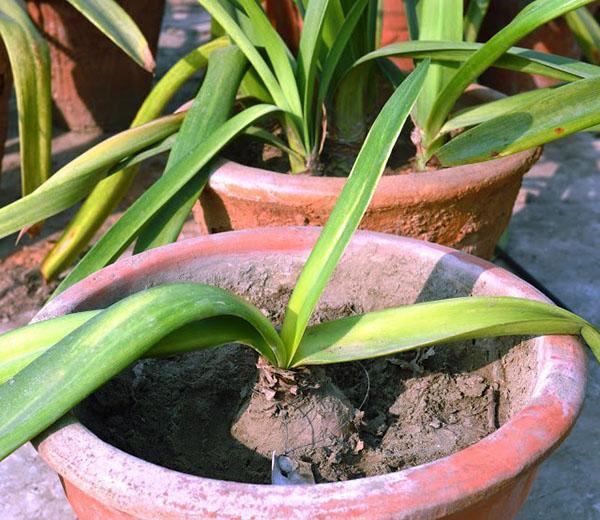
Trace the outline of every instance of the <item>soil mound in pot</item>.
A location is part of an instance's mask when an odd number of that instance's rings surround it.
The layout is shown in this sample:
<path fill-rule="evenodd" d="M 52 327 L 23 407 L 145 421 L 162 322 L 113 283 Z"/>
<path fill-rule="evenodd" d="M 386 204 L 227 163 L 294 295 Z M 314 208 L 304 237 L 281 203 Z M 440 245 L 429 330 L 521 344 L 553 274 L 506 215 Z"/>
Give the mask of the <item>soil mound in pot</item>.
<path fill-rule="evenodd" d="M 395 471 L 440 458 L 465 448 L 493 432 L 519 410 L 528 397 L 535 375 L 534 342 L 517 337 L 462 343 L 368 361 L 327 367 L 327 375 L 357 410 L 361 420 L 351 448 L 321 446 L 303 453 L 302 459 L 311 463 L 317 482 L 343 480 Z M 256 356 L 250 349 L 235 344 L 216 349 L 162 360 L 142 360 L 89 397 L 76 411 L 80 420 L 103 440 L 150 462 L 195 475 L 242 482 L 270 483 L 270 460 L 232 437 L 230 430 L 257 377 Z M 437 271 L 407 276 L 406 260 L 392 258 L 366 246 L 359 253 L 346 256 L 323 297 L 313 321 L 322 321 L 350 314 L 414 302 L 469 294 L 476 282 L 465 277 L 445 278 L 442 266 Z M 279 322 L 303 258 L 293 255 L 256 255 L 220 261 L 201 272 L 183 273 L 182 278 L 221 286 L 241 295 L 258 305 L 273 319 Z M 428 280 L 421 288 L 413 280 L 419 276 Z M 294 439 L 289 439 L 289 454 L 294 455 Z"/>

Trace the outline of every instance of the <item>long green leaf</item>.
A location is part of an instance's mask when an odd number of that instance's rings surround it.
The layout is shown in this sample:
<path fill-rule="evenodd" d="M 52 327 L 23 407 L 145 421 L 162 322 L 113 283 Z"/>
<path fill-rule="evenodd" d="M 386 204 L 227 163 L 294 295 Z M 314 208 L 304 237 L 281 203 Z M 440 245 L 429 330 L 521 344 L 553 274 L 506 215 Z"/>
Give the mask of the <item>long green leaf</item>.
<path fill-rule="evenodd" d="M 311 147 L 309 142 L 301 138 L 305 124 L 302 112 L 289 103 L 283 89 L 284 85 L 280 84 L 268 65 L 256 47 L 257 42 L 253 40 L 253 36 L 246 33 L 231 14 L 230 9 L 232 5 L 228 2 L 222 3 L 218 0 L 200 0 L 201 4 L 222 27 L 233 43 L 237 45 L 244 54 L 264 84 L 274 102 L 283 112 L 284 125 L 290 147 L 305 158 L 308 154 Z M 293 173 L 306 171 L 306 159 L 302 161 L 297 161 L 295 156 L 290 156 L 290 161 Z"/>
<path fill-rule="evenodd" d="M 215 50 L 231 45 L 226 37 L 221 37 L 203 44 L 198 47 L 177 61 L 160 79 L 146 98 L 138 111 L 134 120 L 131 126 L 138 126 L 146 123 L 154 119 L 160 115 L 168 103 L 185 83 L 200 71 L 207 67 L 209 58 Z"/>
<path fill-rule="evenodd" d="M 251 346 L 273 363 L 282 355 L 281 344 L 274 328 L 258 309 L 224 290 L 210 286 L 195 284 L 173 284 L 150 289 L 133 295 L 113 305 L 92 318 L 63 339 L 0 387 L 0 460 L 49 426 L 97 388 L 142 356 L 149 348 L 167 335 L 192 322 L 219 316 L 232 316 L 248 323 L 259 332 L 262 342 Z M 204 333 L 210 335 L 208 327 Z"/>
<path fill-rule="evenodd" d="M 513 47 L 508 50 L 494 62 L 492 66 L 533 74 L 537 74 L 565 81 L 573 81 L 577 79 L 600 76 L 600 67 L 560 56 L 538 52 L 528 49 Z M 464 62 L 470 59 L 484 44 L 479 43 L 457 42 L 441 42 L 413 41 L 390 44 L 360 58 L 353 66 L 357 66 L 371 60 L 395 56 L 419 58 L 429 57 L 434 61 L 449 61 Z"/>
<path fill-rule="evenodd" d="M 0 385 L 34 360 L 54 344 L 97 314 L 100 311 L 89 311 L 87 312 L 76 313 L 18 328 L 0 335 Z"/>
<path fill-rule="evenodd" d="M 321 40 L 319 51 L 320 61 L 319 65 L 322 65 L 326 56 L 332 48 L 336 40 L 339 31 L 344 22 L 345 16 L 343 5 L 343 0 L 330 0 L 327 7 L 323 15 L 323 25 L 320 38 Z M 364 38 L 365 34 L 356 34 L 356 37 L 352 43 L 357 43 Z"/>
<path fill-rule="evenodd" d="M 163 176 L 171 176 L 175 165 L 208 137 L 212 131 L 222 125 L 229 117 L 233 109 L 238 89 L 247 67 L 247 60 L 243 54 L 235 45 L 214 51 L 209 61 L 206 77 L 192 106 L 187 113 L 169 157 Z M 166 203 L 148 223 L 138 238 L 134 252 L 139 252 L 176 241 L 187 218 L 204 187 L 206 176 L 203 172 L 199 172 L 172 198 Z"/>
<path fill-rule="evenodd" d="M 375 121 L 357 158 L 349 177 L 327 222 L 301 273 L 287 306 L 281 332 L 281 336 L 288 352 L 287 363 L 291 361 L 322 292 L 369 204 L 393 148 L 404 124 L 421 90 L 429 63 L 425 60 L 401 85 L 390 98 Z"/>
<path fill-rule="evenodd" d="M 600 78 L 591 78 L 574 82 L 555 89 L 549 89 L 544 97 L 536 100 L 535 104 L 520 107 L 483 123 L 455 137 L 436 152 L 436 156 L 444 166 L 479 162 L 533 148 L 551 141 L 582 130 L 600 123 Z"/>
<path fill-rule="evenodd" d="M 343 24 L 338 33 L 335 41 L 325 60 L 319 83 L 316 107 L 321 107 L 330 95 L 334 87 L 336 82 L 346 71 L 338 71 L 341 59 L 344 53 L 358 23 L 367 5 L 368 0 L 357 0 L 348 13 Z M 317 129 L 321 122 L 320 117 L 315 123 L 315 135 L 318 135 Z"/>
<path fill-rule="evenodd" d="M 269 131 L 259 127 L 248 127 L 242 134 L 272 146 L 279 149 L 289 155 L 296 155 L 296 152 L 285 144 L 280 138 Z M 302 159 L 300 156 L 297 156 L 298 161 Z"/>
<path fill-rule="evenodd" d="M 464 25 L 464 37 L 467 42 L 476 42 L 481 25 L 490 5 L 491 0 L 470 0 L 465 14 Z"/>
<path fill-rule="evenodd" d="M 3 0 L 0 10 L 0 36 L 6 48 L 10 63 L 15 87 L 19 125 L 22 196 L 28 195 L 49 178 L 50 173 L 52 128 L 50 80 L 50 62 L 48 45 L 40 35 L 28 16 L 22 3 L 18 0 Z"/>
<path fill-rule="evenodd" d="M 600 361 L 600 332 L 578 316 L 553 305 L 530 300 L 508 297 L 466 297 L 418 304 L 368 313 L 360 316 L 353 316 L 321 324 L 308 329 L 292 362 L 292 366 L 338 363 L 389 355 L 414 349 L 448 342 L 498 336 L 552 334 L 582 335 Z"/>
<path fill-rule="evenodd" d="M 319 79 L 316 99 L 313 135 L 316 143 L 323 143 L 323 120 L 324 110 L 319 110 L 327 99 L 327 117 L 330 133 L 336 141 L 352 146 L 361 144 L 366 134 L 368 120 L 373 106 L 373 68 L 371 64 L 351 70 L 352 64 L 356 58 L 373 49 L 371 21 L 376 24 L 376 20 L 371 20 L 370 15 L 378 2 L 374 1 L 368 3 L 361 0 L 355 2 L 344 2 L 347 15 L 338 16 L 334 13 L 341 7 L 335 2 L 330 2 L 324 26 L 324 33 L 328 26 L 334 36 L 332 41 L 322 46 L 320 63 L 322 71 Z M 366 5 L 370 8 L 365 12 Z M 330 28 L 335 26 L 335 32 Z"/>
<path fill-rule="evenodd" d="M 313 132 L 314 126 L 314 104 L 316 92 L 315 80 L 318 63 L 319 49 L 322 42 L 321 36 L 327 8 L 330 0 L 311 0 L 306 10 L 303 28 L 301 35 L 298 54 L 298 70 L 297 74 L 301 92 L 303 115 L 303 134 L 304 142 L 310 144 L 311 152 L 315 144 Z"/>
<path fill-rule="evenodd" d="M 0 384 L 5 382 L 31 363 L 59 341 L 102 311 L 97 310 L 70 314 L 25 326 L 0 335 Z M 180 328 L 164 337 L 144 354 L 145 357 L 163 357 L 195 351 L 235 342 L 247 345 L 261 345 L 262 338 L 256 329 L 230 316 L 220 316 L 196 321 Z"/>
<path fill-rule="evenodd" d="M 463 0 L 419 0 L 419 39 L 433 41 L 463 41 Z M 419 127 L 423 126 L 438 95 L 456 71 L 456 66 L 443 63 L 433 63 L 430 67 L 422 92 L 417 101 L 415 112 L 416 122 Z"/>
<path fill-rule="evenodd" d="M 564 15 L 568 25 L 580 46 L 586 58 L 591 62 L 596 64 L 600 64 L 600 25 L 592 14 L 587 8 L 584 7 L 570 12 Z"/>
<path fill-rule="evenodd" d="M 45 258 L 41 266 L 41 272 L 46 280 L 53 279 L 68 267 L 82 252 L 107 218 L 114 210 L 128 191 L 138 171 L 135 165 L 145 158 L 143 153 L 131 157 L 132 161 L 127 161 L 121 165 L 120 170 L 114 170 L 97 184 L 77 213 L 70 221 L 57 242 Z M 202 45 L 188 54 L 174 65 L 169 70 L 154 87 L 140 108 L 131 126 L 135 127 L 149 122 L 160 116 L 165 107 L 182 85 L 200 70 L 206 67 L 210 55 L 217 49 L 229 45 L 227 38 L 222 37 Z M 145 155 L 150 156 L 161 151 L 160 143 L 153 151 Z"/>
<path fill-rule="evenodd" d="M 66 0 L 79 11 L 102 32 L 137 63 L 148 71 L 153 72 L 155 67 L 155 62 L 148 44 L 143 34 L 129 15 L 120 5 L 113 0 Z"/>
<path fill-rule="evenodd" d="M 452 116 L 441 129 L 440 134 L 448 133 L 455 130 L 464 129 L 503 115 L 510 112 L 526 108 L 545 98 L 555 87 L 542 88 L 517 94 L 463 109 Z"/>
<path fill-rule="evenodd" d="M 145 125 L 122 132 L 98 144 L 63 167 L 32 193 L 0 209 L 0 238 L 15 232 L 24 227 L 54 215 L 70 207 L 87 195 L 104 176 L 106 171 L 121 160 L 162 140 L 177 131 L 184 117 L 184 112 L 158 119 Z"/>
<path fill-rule="evenodd" d="M 172 175 L 162 176 L 138 199 L 92 248 L 58 287 L 55 294 L 59 293 L 81 279 L 114 261 L 138 235 L 143 227 L 161 207 L 183 187 L 192 177 L 212 160 L 215 156 L 228 142 L 256 120 L 279 109 L 273 105 L 256 105 L 234 116 L 216 130 L 200 145 L 179 161 L 173 168 Z M 205 169 L 205 183 L 212 170 Z"/>
<path fill-rule="evenodd" d="M 410 40 L 415 41 L 419 40 L 419 29 L 418 12 L 418 8 L 419 0 L 403 0 L 405 13 L 410 36 Z"/>
<path fill-rule="evenodd" d="M 218 0 L 199 0 L 202 6 L 206 9 L 213 19 L 217 21 L 234 44 L 235 43 L 246 56 L 248 60 L 256 70 L 276 104 L 283 110 L 293 113 L 293 109 L 289 104 L 280 84 L 268 65 L 252 42 L 228 11 Z M 299 117 L 301 114 L 295 114 Z"/>
<path fill-rule="evenodd" d="M 167 151 L 171 150 L 178 136 L 178 131 L 163 140 L 156 143 L 146 148 L 127 157 L 111 167 L 107 174 L 109 176 L 113 175 L 123 170 L 140 164 L 148 159 L 156 156 Z"/>
<path fill-rule="evenodd" d="M 301 102 L 294 72 L 295 63 L 291 62 L 292 58 L 285 44 L 279 35 L 275 30 L 261 7 L 257 4 L 255 0 L 239 0 L 240 4 L 245 10 L 254 29 L 258 33 L 269 57 L 278 81 L 281 86 L 291 108 L 293 113 L 301 114 Z"/>
<path fill-rule="evenodd" d="M 464 63 L 438 96 L 431 110 L 426 123 L 423 128 L 424 135 L 429 142 L 425 142 L 426 147 L 432 142 L 445 122 L 456 102 L 468 86 L 472 83 L 489 67 L 513 45 L 535 29 L 547 22 L 572 10 L 583 6 L 593 0 L 535 0 L 519 13 L 515 19 L 496 34 Z"/>

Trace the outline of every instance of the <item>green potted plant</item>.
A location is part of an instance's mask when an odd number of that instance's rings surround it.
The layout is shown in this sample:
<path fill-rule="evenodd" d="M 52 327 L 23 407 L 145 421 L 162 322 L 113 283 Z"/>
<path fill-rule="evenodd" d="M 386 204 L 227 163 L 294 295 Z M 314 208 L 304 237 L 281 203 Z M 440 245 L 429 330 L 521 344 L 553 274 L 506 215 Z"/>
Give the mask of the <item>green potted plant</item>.
<path fill-rule="evenodd" d="M 8 59 L 6 55 L 6 51 L 2 43 L 0 46 L 0 165 L 4 154 L 4 150 L 8 125 L 8 104 L 12 83 L 12 79 L 9 66 Z"/>
<path fill-rule="evenodd" d="M 531 33 L 519 42 L 519 46 L 541 52 L 549 53 L 580 60 L 583 52 L 588 59 L 590 55 L 589 46 L 585 43 L 588 38 L 584 35 L 590 28 L 589 21 L 593 18 L 588 8 L 584 7 L 568 13 L 564 16 L 542 26 Z M 491 69 L 482 76 L 482 83 L 509 95 L 537 88 L 556 85 L 559 80 L 533 74 L 522 74 L 517 71 L 503 71 L 495 69 Z M 531 2 L 527 1 L 514 0 L 506 2 L 490 2 L 488 12 L 482 24 L 480 33 L 482 40 L 495 33 Z M 587 26 L 588 30 L 583 28 Z"/>
<path fill-rule="evenodd" d="M 519 46 L 541 52 L 554 54 L 578 60 L 583 54 L 588 61 L 597 64 L 600 41 L 600 28 L 593 14 L 597 9 L 597 4 L 569 12 L 563 18 L 557 19 L 543 25 L 518 42 Z M 465 10 L 464 29 L 466 41 L 486 41 L 514 18 L 531 0 L 512 0 L 499 2 L 490 0 L 473 0 L 468 3 Z M 510 95 L 540 87 L 545 87 L 558 84 L 560 80 L 541 75 L 527 74 L 514 70 L 492 68 L 484 73 L 480 81 L 496 90 Z M 410 31 L 404 5 L 412 6 L 410 1 L 385 0 L 384 5 L 384 13 L 382 31 L 382 45 L 411 40 Z M 404 71 L 412 70 L 412 61 L 406 58 L 400 59 L 393 59 Z"/>
<path fill-rule="evenodd" d="M 428 64 L 424 61 L 390 98 L 372 126 L 332 214 L 316 240 L 315 229 L 252 230 L 171 245 L 120 262 L 72 287 L 54 300 L 39 316 L 40 321 L 0 336 L 0 400 L 0 458 L 48 429 L 38 440 L 40 453 L 63 475 L 70 500 L 80 517 L 98 513 L 104 518 L 219 517 L 364 517 L 373 518 L 497 513 L 508 519 L 516 513 L 541 458 L 560 442 L 574 421 L 583 396 L 584 356 L 577 342 L 567 337 L 543 337 L 522 347 L 504 345 L 502 361 L 497 362 L 500 343 L 470 342 L 478 338 L 535 334 L 582 334 L 596 355 L 600 355 L 600 332 L 584 320 L 551 304 L 526 298 L 540 295 L 507 273 L 488 272 L 488 264 L 461 254 L 448 264 L 450 277 L 437 279 L 431 272 L 452 250 L 396 237 L 365 232 L 346 249 L 369 203 L 405 121 L 425 82 Z M 257 367 L 228 434 L 269 466 L 274 484 L 332 482 L 324 485 L 266 486 L 194 477 L 144 462 L 103 442 L 66 414 L 83 399 L 142 356 L 168 356 L 172 365 L 175 355 L 234 342 L 250 345 L 258 354 Z M 398 353 L 462 339 L 459 358 L 478 348 L 486 353 L 474 365 L 504 366 L 504 386 L 496 390 L 511 396 L 513 409 L 491 412 L 507 422 L 498 432 L 447 458 L 409 470 L 389 473 L 386 464 L 371 467 L 368 478 L 361 478 L 360 453 L 377 443 L 364 427 L 362 405 L 355 407 L 322 367 L 385 356 L 391 366 L 423 371 L 419 356 L 411 364 Z M 215 363 L 229 365 L 232 377 L 222 381 L 215 395 L 215 377 L 207 387 L 193 386 L 195 407 L 209 406 L 205 433 L 216 427 L 220 410 L 238 407 L 240 398 L 223 401 L 219 392 L 236 385 L 234 376 L 245 365 L 229 351 Z M 157 379 L 143 381 L 143 365 L 132 371 L 137 391 L 121 380 L 116 404 L 105 398 L 98 400 L 111 410 L 121 409 L 128 392 L 150 393 Z M 211 143 L 248 115 L 247 111 L 214 128 L 212 136 L 178 164 L 181 172 L 210 151 Z M 330 307 L 320 309 L 322 323 L 309 326 L 309 321 L 345 250 L 354 260 L 337 276 L 336 289 L 325 298 Z M 470 273 L 473 293 L 489 295 L 426 301 L 450 289 L 455 275 L 462 290 Z M 477 370 L 459 395 L 482 396 L 487 386 Z M 419 304 L 381 309 L 381 305 L 409 294 L 396 285 L 402 280 Z M 264 310 L 222 288 L 207 284 L 208 280 L 237 287 Z M 292 288 L 279 332 L 263 312 L 281 318 L 281 302 Z M 386 278 L 372 266 L 388 267 L 393 260 L 406 267 Z M 177 421 L 158 425 L 161 431 L 193 420 L 187 411 Z M 450 359 L 443 349 L 427 352 L 447 367 Z M 199 454 L 210 458 L 218 435 Z M 226 454 L 227 465 L 236 466 L 237 451 Z M 521 379 L 522 390 L 507 386 L 506 380 Z M 348 383 L 348 372 L 339 372 L 337 384 Z M 507 290 L 511 297 L 490 296 L 497 290 Z M 98 422 L 109 422 L 106 410 L 99 412 Z M 534 381 L 522 381 L 523 374 L 536 372 Z M 442 401 L 452 399 L 442 383 Z M 151 440 L 147 452 L 161 451 Z M 295 274 L 312 248 L 297 280 Z M 186 434 L 190 448 L 199 441 Z M 417 273 L 418 283 L 403 276 Z M 211 349 L 203 361 L 219 354 Z M 144 427 L 119 423 L 127 429 Z M 182 278 L 205 283 L 182 283 Z M 201 362 L 197 369 L 209 372 Z"/>
<path fill-rule="evenodd" d="M 593 92 L 599 69 L 593 65 L 510 47 L 538 25 L 585 4 L 584 0 L 561 2 L 538 0 L 486 44 L 463 42 L 461 2 L 442 3 L 456 34 L 433 34 L 437 29 L 425 26 L 430 17 L 422 16 L 421 39 L 382 47 L 360 55 L 376 45 L 371 37 L 356 50 L 348 42 L 357 40 L 356 35 L 376 35 L 376 17 L 372 15 L 373 2 L 355 2 L 350 12 L 343 11 L 343 23 L 332 17 L 328 2 L 314 3 L 305 13 L 298 58 L 293 57 L 258 6 L 248 0 L 234 9 L 231 4 L 207 1 L 203 3 L 228 37 L 220 36 L 185 57 L 162 78 L 140 110 L 131 129 L 95 147 L 57 173 L 54 180 L 34 196 L 0 210 L 0 218 L 8 224 L 0 229 L 2 237 L 31 222 L 34 216 L 23 210 L 44 199 L 34 210 L 49 217 L 91 193 L 45 261 L 41 270 L 47 279 L 54 278 L 78 257 L 131 184 L 136 168 L 117 169 L 169 148 L 184 117 L 182 112 L 156 120 L 177 87 L 210 62 L 211 53 L 232 41 L 239 45 L 251 66 L 233 59 L 227 77 L 216 63 L 203 85 L 204 92 L 227 85 L 226 92 L 209 110 L 224 118 L 237 98 L 239 107 L 260 101 L 275 104 L 281 112 L 276 121 L 244 131 L 249 137 L 283 150 L 293 172 L 317 171 L 341 163 L 334 158 L 352 156 L 365 131 L 368 114 L 374 112 L 371 77 L 386 76 L 392 84 L 401 79 L 386 58 L 402 56 L 419 60 L 428 56 L 449 66 L 434 63 L 433 73 L 413 114 L 415 155 L 408 172 L 385 175 L 363 222 L 362 227 L 412 236 L 451 245 L 482 256 L 489 256 L 508 221 L 522 176 L 539 154 L 539 145 L 572 132 L 583 130 L 600 122 Z M 208 231 L 281 224 L 324 224 L 343 185 L 344 178 L 282 173 L 225 162 L 213 173 L 201 200 L 206 211 L 197 212 Z M 464 112 L 456 112 L 456 105 L 480 74 L 492 65 L 542 74 L 570 82 L 561 88 L 489 102 L 489 98 Z M 205 182 L 191 183 L 155 217 L 160 223 L 148 224 L 136 250 L 174 240 Z M 59 179 L 78 178 L 82 183 L 67 197 L 48 202 L 50 191 L 66 189 Z M 438 2 L 423 2 L 423 8 L 437 12 Z M 192 133 L 181 151 L 200 138 Z M 266 35 L 260 46 L 254 40 L 257 31 Z M 319 77 L 318 90 L 306 86 Z M 8 214 L 19 216 L 9 224 Z M 473 135 L 480 148 L 471 146 Z"/>
<path fill-rule="evenodd" d="M 363 223 L 364 227 L 426 238 L 489 256 L 508 220 L 521 177 L 539 153 L 538 145 L 599 123 L 594 89 L 599 70 L 596 66 L 509 47 L 533 28 L 586 3 L 582 0 L 558 3 L 553 0 L 538 0 L 486 44 L 420 40 L 390 45 L 367 53 L 353 63 L 352 36 L 375 33 L 371 2 L 356 2 L 340 24 L 328 8 L 329 2 L 317 2 L 306 11 L 298 59 L 293 58 L 258 6 L 248 0 L 240 5 L 245 15 L 231 4 L 207 0 L 203 3 L 230 38 L 239 45 L 247 61 L 230 57 L 227 66 L 215 62 L 209 69 L 199 96 L 211 100 L 211 90 L 223 89 L 223 95 L 210 102 L 210 117 L 220 121 L 232 110 L 235 99 L 252 104 L 256 99 L 275 104 L 280 114 L 277 125 L 284 134 L 267 132 L 264 126 L 248 129 L 244 133 L 285 151 L 293 171 L 315 170 L 337 164 L 319 153 L 325 136 L 322 103 L 329 107 L 327 125 L 335 136 L 333 150 L 343 142 L 342 157 L 357 146 L 365 129 L 369 107 L 369 78 L 379 69 L 368 65 L 379 62 L 392 83 L 400 81 L 397 71 L 384 60 L 390 56 L 431 57 L 436 60 L 461 64 L 455 75 L 452 66 L 436 64 L 414 113 L 415 172 L 385 176 Z M 136 168 L 124 168 L 171 147 L 184 115 L 182 111 L 155 121 L 173 92 L 197 70 L 206 67 L 214 50 L 229 44 L 227 37 L 220 37 L 187 55 L 159 82 L 138 113 L 131 129 L 96 146 L 62 169 L 36 193 L 0 210 L 0 235 L 4 236 L 36 220 L 60 212 L 93 191 L 41 267 L 45 278 L 53 278 L 76 259 L 130 185 Z M 196 198 L 205 184 L 205 175 L 212 175 L 205 195 L 215 220 L 224 213 L 230 227 L 282 224 L 323 224 L 343 186 L 343 178 L 284 174 L 228 163 L 200 174 L 143 226 L 127 239 L 137 241 L 136 251 L 175 240 Z M 484 103 L 453 115 L 452 109 L 477 76 L 493 64 L 557 77 L 571 82 L 562 87 Z M 196 126 L 207 117 L 198 107 L 188 120 L 185 140 L 181 134 L 166 171 L 203 135 Z M 444 8 L 454 19 L 453 29 L 462 27 L 462 4 L 443 3 Z M 253 40 L 257 32 L 265 33 L 267 54 L 264 58 Z M 433 38 L 425 22 L 431 18 L 423 15 L 422 37 Z M 362 103 L 353 103 L 357 83 L 364 98 Z M 422 5 L 435 12 L 439 5 L 433 0 Z M 318 90 L 309 86 L 321 69 Z M 374 45 L 369 37 L 357 54 Z M 465 127 L 469 130 L 449 139 Z M 462 40 L 462 29 L 454 36 Z M 331 28 L 341 27 L 337 35 Z"/>
<path fill-rule="evenodd" d="M 0 36 L 6 49 L 9 63 L 4 62 L 5 55 L 0 53 L 0 70 L 10 67 L 14 81 L 19 121 L 21 164 L 22 194 L 26 195 L 32 192 L 49 178 L 50 172 L 52 126 L 50 85 L 51 81 L 50 56 L 47 42 L 37 30 L 28 15 L 25 4 L 20 0 L 6 0 L 0 7 Z M 134 60 L 145 67 L 153 68 L 153 58 L 144 37 L 129 16 L 112 0 L 108 0 L 100 5 L 94 0 L 72 0 L 72 4 L 100 30 Z M 4 80 L 0 86 L 0 101 L 4 115 L 0 120 L 0 128 L 6 128 L 8 93 L 9 83 Z M 0 136 L 4 145 L 4 136 Z M 3 74 L 2 78 L 11 77 Z"/>
<path fill-rule="evenodd" d="M 57 116 L 57 123 L 77 132 L 119 131 L 128 127 L 151 87 L 154 69 L 152 56 L 156 53 L 165 4 L 165 0 L 156 0 L 141 2 L 134 0 L 117 0 L 121 20 L 130 19 L 139 29 L 137 37 L 143 36 L 147 42 L 142 66 L 129 59 L 112 41 L 106 38 L 77 8 L 77 2 L 73 5 L 65 0 L 27 0 L 28 11 L 39 31 L 49 41 L 52 95 Z M 106 10 L 111 5 L 96 1 L 99 10 Z"/>

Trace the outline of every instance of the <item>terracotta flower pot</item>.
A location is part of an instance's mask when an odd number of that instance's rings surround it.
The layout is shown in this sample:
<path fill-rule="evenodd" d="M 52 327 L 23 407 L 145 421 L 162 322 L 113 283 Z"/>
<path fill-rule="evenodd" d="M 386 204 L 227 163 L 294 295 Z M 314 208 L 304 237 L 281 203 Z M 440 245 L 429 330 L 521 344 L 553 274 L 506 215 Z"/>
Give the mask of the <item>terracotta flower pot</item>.
<path fill-rule="evenodd" d="M 564 19 L 558 18 L 540 27 L 528 35 L 516 45 L 541 52 L 555 54 L 575 59 L 581 59 L 581 50 Z M 481 83 L 506 94 L 510 95 L 525 91 L 557 84 L 560 81 L 538 75 L 531 75 L 503 69 L 492 68 L 485 72 L 480 79 Z M 514 18 L 520 10 L 530 3 L 530 0 L 509 0 L 500 2 L 492 2 L 481 29 L 479 41 L 486 41 Z"/>
<path fill-rule="evenodd" d="M 579 340 L 565 336 L 546 336 L 508 345 L 501 360 L 490 354 L 500 343 L 478 343 L 476 351 L 483 355 L 481 365 L 462 367 L 467 372 L 483 370 L 497 375 L 502 395 L 512 403 L 501 415 L 500 428 L 468 447 L 437 460 L 401 471 L 336 483 L 289 487 L 237 483 L 194 476 L 155 465 L 120 450 L 101 440 L 78 421 L 55 428 L 38 445 L 39 453 L 61 477 L 68 497 L 80 520 L 104 519 L 278 518 L 453 519 L 512 519 L 525 499 L 540 463 L 568 435 L 583 402 L 587 360 Z M 255 299 L 260 291 L 286 295 L 320 231 L 313 228 L 272 228 L 214 235 L 181 242 L 122 260 L 91 276 L 50 302 L 35 319 L 43 319 L 75 311 L 102 307 L 132 293 L 157 284 L 187 280 L 230 287 L 233 282 L 248 296 Z M 346 308 L 349 302 L 369 308 L 463 295 L 510 295 L 545 300 L 540 293 L 505 270 L 460 252 L 411 239 L 369 232 L 357 233 L 322 298 L 323 309 Z M 468 344 L 463 352 L 473 352 L 474 345 Z"/>
<path fill-rule="evenodd" d="M 381 35 L 381 45 L 383 46 L 398 42 L 408 41 L 410 38 L 408 23 L 405 12 L 403 0 L 384 0 L 383 5 L 383 11 Z M 408 58 L 393 58 L 393 61 L 404 71 L 409 71 L 414 68 L 412 59 Z"/>
<path fill-rule="evenodd" d="M 522 178 L 539 156 L 539 150 L 531 150 L 512 156 L 483 163 L 428 172 L 383 176 L 361 225 L 363 229 L 413 237 L 453 247 L 484 258 L 490 258 L 497 242 L 509 221 Z M 227 162 L 214 173 L 194 210 L 194 217 L 203 233 L 269 226 L 294 225 L 324 225 L 347 179 L 336 177 L 321 177 L 283 174 Z"/>
<path fill-rule="evenodd" d="M 2 163 L 8 126 L 9 104 L 9 99 L 12 83 L 10 66 L 7 54 L 3 44 L 0 40 L 0 172 Z"/>
<path fill-rule="evenodd" d="M 28 0 L 27 5 L 29 13 L 50 44 L 52 87 L 52 94 L 59 122 L 72 130 L 81 132 L 114 131 L 128 127 L 151 87 L 152 74 L 143 70 L 69 4 L 64 0 Z M 119 4 L 127 11 L 140 28 L 155 55 L 166 0 L 119 0 Z"/>

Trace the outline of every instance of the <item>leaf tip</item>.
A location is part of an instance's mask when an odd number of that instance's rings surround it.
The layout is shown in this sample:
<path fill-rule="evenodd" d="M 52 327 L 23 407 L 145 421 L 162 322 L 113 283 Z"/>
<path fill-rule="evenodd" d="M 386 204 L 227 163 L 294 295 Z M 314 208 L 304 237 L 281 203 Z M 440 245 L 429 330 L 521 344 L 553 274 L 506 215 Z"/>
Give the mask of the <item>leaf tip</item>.
<path fill-rule="evenodd" d="M 150 50 L 149 46 L 145 46 L 142 52 L 142 65 L 144 69 L 153 74 L 154 74 L 156 67 L 156 63 L 151 50 Z"/>

